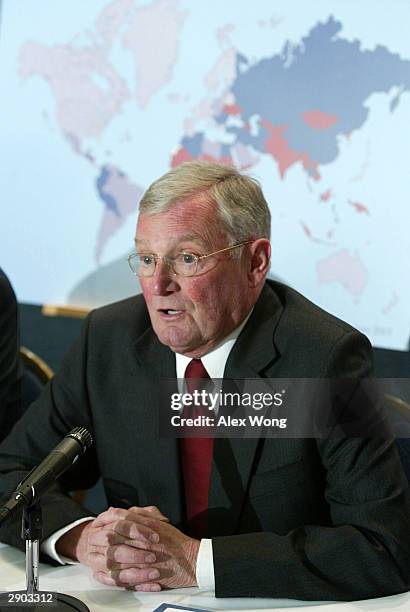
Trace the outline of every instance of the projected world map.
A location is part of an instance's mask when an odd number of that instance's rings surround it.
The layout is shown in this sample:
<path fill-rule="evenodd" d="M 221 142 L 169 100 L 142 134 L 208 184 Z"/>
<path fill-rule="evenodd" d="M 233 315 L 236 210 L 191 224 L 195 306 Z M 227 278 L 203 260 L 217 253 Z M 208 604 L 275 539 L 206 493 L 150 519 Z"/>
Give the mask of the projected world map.
<path fill-rule="evenodd" d="M 376 346 L 406 350 L 410 335 L 410 170 L 410 41 L 383 26 L 389 4 L 380 1 L 369 25 L 370 2 L 355 3 L 319 2 L 305 10 L 298 2 L 258 2 L 258 13 L 230 0 L 212 11 L 189 0 L 156 0 L 145 3 L 135 0 L 95 0 L 79 4 L 73 16 L 69 2 L 59 2 L 59 17 L 52 0 L 25 5 L 26 18 L 16 17 L 22 1 L 3 1 L 1 63 L 7 100 L 2 102 L 2 116 L 7 118 L 4 134 L 10 153 L 0 187 L 10 203 L 5 216 L 6 236 L 0 249 L 22 301 L 64 303 L 92 306 L 123 298 L 140 290 L 127 269 L 126 254 L 131 251 L 138 201 L 150 182 L 171 167 L 195 158 L 232 164 L 258 178 L 272 209 L 272 276 L 291 285 L 318 304 L 364 331 Z M 10 259 L 11 242 L 17 234 L 22 242 L 19 258 Z M 410 17 L 410 8 L 399 2 L 398 22 Z"/>

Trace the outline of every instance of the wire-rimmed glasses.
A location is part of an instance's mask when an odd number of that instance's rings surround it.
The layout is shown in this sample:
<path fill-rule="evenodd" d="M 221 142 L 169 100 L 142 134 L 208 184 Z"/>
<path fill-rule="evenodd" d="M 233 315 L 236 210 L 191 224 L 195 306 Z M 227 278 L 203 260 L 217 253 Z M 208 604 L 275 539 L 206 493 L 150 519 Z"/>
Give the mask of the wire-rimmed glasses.
<path fill-rule="evenodd" d="M 220 253 L 226 252 L 253 242 L 255 240 L 248 240 L 248 241 L 230 246 L 205 255 L 198 255 L 184 251 L 174 256 L 160 256 L 149 253 L 133 253 L 128 256 L 128 261 L 130 268 L 134 275 L 141 277 L 151 277 L 154 275 L 158 261 L 164 261 L 174 275 L 178 275 L 188 277 L 204 273 L 211 268 L 211 257 Z"/>

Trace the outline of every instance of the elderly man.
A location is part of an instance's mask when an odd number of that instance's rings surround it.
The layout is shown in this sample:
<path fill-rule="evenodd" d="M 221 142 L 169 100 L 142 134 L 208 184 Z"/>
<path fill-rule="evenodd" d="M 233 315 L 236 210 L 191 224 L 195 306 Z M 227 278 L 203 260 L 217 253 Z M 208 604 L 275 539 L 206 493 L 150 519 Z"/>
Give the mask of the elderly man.
<path fill-rule="evenodd" d="M 96 578 L 105 584 L 147 591 L 198 585 L 215 591 L 217 597 L 254 596 L 326 600 L 367 598 L 406 591 L 410 584 L 409 492 L 391 439 L 332 438 L 276 439 L 175 439 L 158 436 L 161 379 L 177 378 L 244 379 L 248 378 L 331 377 L 363 378 L 372 372 L 371 346 L 363 335 L 320 309 L 288 287 L 266 279 L 270 256 L 270 214 L 258 183 L 233 169 L 194 161 L 175 168 L 153 183 L 142 198 L 136 236 L 136 254 L 130 257 L 130 265 L 139 278 L 144 294 L 91 312 L 80 337 L 64 361 L 61 370 L 1 448 L 2 491 L 10 493 L 24 470 L 30 470 L 71 428 L 82 424 L 93 429 L 96 441 L 94 454 L 88 454 L 73 479 L 76 489 L 90 485 L 101 475 L 111 508 L 95 518 L 57 487 L 42 498 L 45 518 L 43 552 L 61 562 L 78 561 L 91 567 Z M 19 545 L 17 520 L 14 526 L 2 527 L 0 539 Z"/>

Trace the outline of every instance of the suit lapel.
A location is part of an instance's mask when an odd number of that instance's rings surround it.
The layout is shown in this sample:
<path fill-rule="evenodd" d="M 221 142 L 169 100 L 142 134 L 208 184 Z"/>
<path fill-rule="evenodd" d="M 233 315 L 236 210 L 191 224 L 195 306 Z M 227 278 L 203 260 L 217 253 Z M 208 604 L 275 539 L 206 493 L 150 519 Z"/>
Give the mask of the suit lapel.
<path fill-rule="evenodd" d="M 154 376 L 159 377 L 171 378 L 176 376 L 175 355 L 169 348 L 161 343 L 151 327 L 150 327 L 135 341 L 136 357 L 141 366 L 149 370 Z"/>
<path fill-rule="evenodd" d="M 229 356 L 225 370 L 225 377 L 230 379 L 253 378 L 264 377 L 269 369 L 281 355 L 274 341 L 275 332 L 283 312 L 283 306 L 274 291 L 269 285 L 265 286 L 245 327 L 242 331 Z"/>
<path fill-rule="evenodd" d="M 215 535 L 219 533 L 227 535 L 235 533 L 254 467 L 260 439 L 254 438 L 243 439 L 233 438 L 226 439 L 218 438 L 214 444 L 214 459 L 209 498 L 210 513 L 209 518 L 209 530 Z M 274 291 L 266 284 L 246 325 L 234 346 L 226 364 L 224 379 L 233 380 L 242 380 L 248 378 L 259 378 L 269 376 L 275 363 L 281 356 L 274 342 L 275 331 L 283 311 L 283 307 Z"/>

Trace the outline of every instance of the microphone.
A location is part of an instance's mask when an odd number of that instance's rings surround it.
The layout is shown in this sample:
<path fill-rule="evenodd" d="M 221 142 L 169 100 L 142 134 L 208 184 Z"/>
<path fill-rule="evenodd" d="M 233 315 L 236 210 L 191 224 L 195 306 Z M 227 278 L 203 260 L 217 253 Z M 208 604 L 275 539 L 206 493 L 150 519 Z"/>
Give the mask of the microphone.
<path fill-rule="evenodd" d="M 5 505 L 0 508 L 0 524 L 7 518 L 19 511 L 23 507 L 33 506 L 43 494 L 52 486 L 59 476 L 65 472 L 93 443 L 93 437 L 87 429 L 82 427 L 77 427 L 67 434 L 64 438 L 37 467 L 35 467 L 17 487 Z"/>

